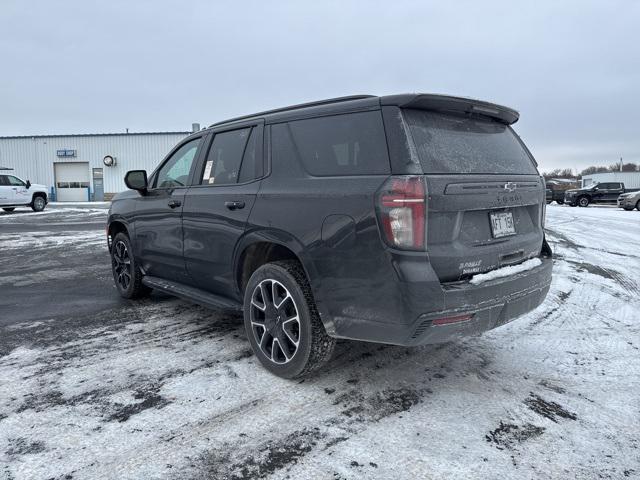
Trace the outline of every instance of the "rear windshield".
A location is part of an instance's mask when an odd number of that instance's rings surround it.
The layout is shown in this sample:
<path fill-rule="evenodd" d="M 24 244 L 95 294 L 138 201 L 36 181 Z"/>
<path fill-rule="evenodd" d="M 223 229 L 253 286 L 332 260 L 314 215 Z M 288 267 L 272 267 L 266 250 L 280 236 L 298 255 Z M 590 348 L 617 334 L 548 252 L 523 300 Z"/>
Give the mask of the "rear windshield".
<path fill-rule="evenodd" d="M 534 163 L 513 132 L 509 127 L 501 123 L 489 120 L 405 108 L 404 113 L 412 135 L 424 173 L 483 174 L 538 174 Z"/>

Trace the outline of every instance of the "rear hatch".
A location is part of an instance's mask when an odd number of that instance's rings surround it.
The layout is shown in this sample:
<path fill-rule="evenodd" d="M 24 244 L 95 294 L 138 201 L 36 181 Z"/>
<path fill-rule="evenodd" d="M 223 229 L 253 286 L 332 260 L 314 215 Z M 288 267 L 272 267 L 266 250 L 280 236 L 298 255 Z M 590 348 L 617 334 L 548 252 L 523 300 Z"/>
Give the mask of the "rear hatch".
<path fill-rule="evenodd" d="M 539 255 L 543 240 L 543 211 L 545 203 L 545 187 L 538 173 L 534 160 L 509 125 L 485 115 L 442 112 L 404 108 L 403 114 L 425 177 L 427 196 L 426 246 L 431 264 L 442 283 L 463 280 L 475 274 L 518 263 Z"/>

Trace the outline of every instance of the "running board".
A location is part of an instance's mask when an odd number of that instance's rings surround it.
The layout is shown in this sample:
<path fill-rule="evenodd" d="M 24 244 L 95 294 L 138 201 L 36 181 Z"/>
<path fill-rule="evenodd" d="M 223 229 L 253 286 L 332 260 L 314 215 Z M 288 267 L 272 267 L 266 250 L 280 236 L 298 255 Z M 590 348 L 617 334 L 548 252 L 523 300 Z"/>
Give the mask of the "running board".
<path fill-rule="evenodd" d="M 154 289 L 179 297 L 210 308 L 228 311 L 241 312 L 243 308 L 241 303 L 213 294 L 194 287 L 152 276 L 143 276 L 142 283 L 147 286 Z"/>

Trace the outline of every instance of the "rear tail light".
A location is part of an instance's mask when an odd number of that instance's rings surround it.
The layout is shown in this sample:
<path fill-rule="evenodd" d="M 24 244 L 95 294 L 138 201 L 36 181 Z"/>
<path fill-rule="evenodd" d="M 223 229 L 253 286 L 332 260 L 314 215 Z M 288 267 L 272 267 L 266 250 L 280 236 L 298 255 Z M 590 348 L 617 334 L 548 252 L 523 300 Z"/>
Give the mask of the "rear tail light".
<path fill-rule="evenodd" d="M 422 176 L 394 176 L 389 178 L 378 193 L 377 209 L 385 241 L 392 247 L 409 250 L 423 250 L 425 246 L 426 206 L 426 189 Z"/>

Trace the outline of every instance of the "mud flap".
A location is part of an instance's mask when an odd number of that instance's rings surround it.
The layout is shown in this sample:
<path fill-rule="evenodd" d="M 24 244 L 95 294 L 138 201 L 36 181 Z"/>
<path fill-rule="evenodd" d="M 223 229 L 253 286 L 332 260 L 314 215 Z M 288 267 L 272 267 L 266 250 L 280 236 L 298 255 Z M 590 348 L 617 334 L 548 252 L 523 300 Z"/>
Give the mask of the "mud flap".
<path fill-rule="evenodd" d="M 551 248 L 547 241 L 546 240 L 546 235 L 543 235 L 543 242 L 541 252 L 541 256 L 549 258 L 553 258 L 553 253 Z"/>

